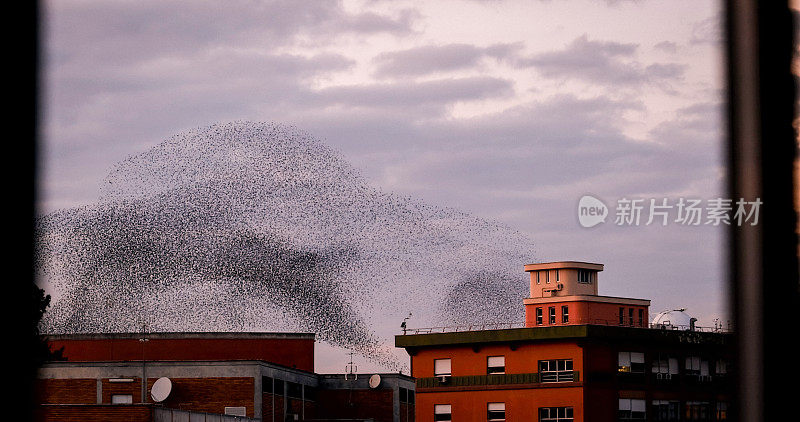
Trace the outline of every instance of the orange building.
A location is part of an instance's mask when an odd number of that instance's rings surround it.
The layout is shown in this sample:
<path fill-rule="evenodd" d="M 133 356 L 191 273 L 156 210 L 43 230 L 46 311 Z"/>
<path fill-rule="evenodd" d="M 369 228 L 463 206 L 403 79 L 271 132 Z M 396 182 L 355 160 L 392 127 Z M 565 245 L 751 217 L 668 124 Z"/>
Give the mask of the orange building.
<path fill-rule="evenodd" d="M 416 420 L 421 421 L 654 421 L 727 420 L 729 412 L 728 374 L 732 341 L 729 334 L 694 326 L 680 326 L 666 323 L 651 327 L 648 314 L 649 300 L 598 296 L 598 275 L 604 265 L 580 262 L 555 262 L 527 265 L 524 270 L 531 273 L 530 297 L 524 300 L 526 319 L 523 327 L 466 331 L 442 329 L 416 329 L 396 337 L 396 346 L 405 348 L 411 358 L 411 372 L 417 383 Z"/>

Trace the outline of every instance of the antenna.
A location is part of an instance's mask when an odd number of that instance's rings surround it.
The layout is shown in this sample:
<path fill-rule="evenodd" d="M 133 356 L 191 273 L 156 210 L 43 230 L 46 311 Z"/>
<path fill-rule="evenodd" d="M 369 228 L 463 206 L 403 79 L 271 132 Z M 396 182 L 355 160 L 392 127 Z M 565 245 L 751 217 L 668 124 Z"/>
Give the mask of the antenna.
<path fill-rule="evenodd" d="M 353 380 L 357 380 L 357 365 L 354 364 L 353 359 L 354 352 L 351 351 L 349 354 L 350 356 L 350 360 L 348 364 L 346 365 L 345 370 L 345 380 L 350 380 L 349 376 L 353 376 Z"/>

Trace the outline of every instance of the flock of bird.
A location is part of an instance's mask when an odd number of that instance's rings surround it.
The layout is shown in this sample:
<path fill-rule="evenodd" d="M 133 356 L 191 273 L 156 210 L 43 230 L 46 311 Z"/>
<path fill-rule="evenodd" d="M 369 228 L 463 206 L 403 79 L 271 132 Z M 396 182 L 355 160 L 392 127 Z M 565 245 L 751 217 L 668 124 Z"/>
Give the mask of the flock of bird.
<path fill-rule="evenodd" d="M 411 311 L 415 315 L 408 325 L 449 325 L 520 318 L 527 285 L 521 265 L 532 259 L 533 241 L 513 229 L 453 209 L 434 206 L 373 188 L 341 155 L 307 133 L 287 125 L 235 121 L 180 133 L 145 152 L 117 163 L 104 180 L 98 201 L 90 205 L 52 212 L 37 219 L 37 271 L 55 299 L 41 324 L 44 333 L 169 331 L 313 331 L 319 340 L 355 351 L 390 369 L 401 365 L 391 349 L 391 336 L 397 333 L 400 321 Z"/>

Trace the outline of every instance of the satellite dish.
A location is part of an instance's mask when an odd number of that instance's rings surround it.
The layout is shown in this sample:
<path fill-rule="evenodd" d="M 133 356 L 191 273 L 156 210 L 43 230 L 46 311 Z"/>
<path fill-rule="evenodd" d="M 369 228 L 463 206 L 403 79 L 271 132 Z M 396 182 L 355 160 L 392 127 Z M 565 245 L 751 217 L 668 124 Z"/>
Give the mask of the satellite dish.
<path fill-rule="evenodd" d="M 169 395 L 172 388 L 172 384 L 170 379 L 166 377 L 161 377 L 155 381 L 151 389 L 151 395 L 152 399 L 156 402 L 161 402 L 165 400 Z"/>
<path fill-rule="evenodd" d="M 373 374 L 369 379 L 369 387 L 373 389 L 377 388 L 380 384 L 381 380 L 381 378 L 379 374 Z"/>

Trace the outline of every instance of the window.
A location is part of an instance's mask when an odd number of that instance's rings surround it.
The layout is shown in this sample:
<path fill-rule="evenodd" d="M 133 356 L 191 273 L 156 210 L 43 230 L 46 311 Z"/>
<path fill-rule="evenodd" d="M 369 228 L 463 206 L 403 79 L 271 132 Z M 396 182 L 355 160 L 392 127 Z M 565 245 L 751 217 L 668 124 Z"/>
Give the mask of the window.
<path fill-rule="evenodd" d="M 303 398 L 308 401 L 316 401 L 317 397 L 317 391 L 315 387 L 304 385 L 303 388 L 304 397 Z"/>
<path fill-rule="evenodd" d="M 543 408 L 539 408 L 539 422 L 574 422 L 573 413 L 573 407 L 545 407 Z"/>
<path fill-rule="evenodd" d="M 539 361 L 539 379 L 541 383 L 554 382 L 570 382 L 574 380 L 573 363 L 573 359 L 561 359 L 557 360 L 547 360 Z"/>
<path fill-rule="evenodd" d="M 652 363 L 652 372 L 656 375 L 656 379 L 661 380 L 677 379 L 677 374 L 679 373 L 678 366 L 678 362 L 677 358 L 673 358 L 662 354 L 659 355 Z"/>
<path fill-rule="evenodd" d="M 487 421 L 505 421 L 505 403 L 487 403 Z"/>
<path fill-rule="evenodd" d="M 273 381 L 272 377 L 262 376 L 262 393 L 267 393 L 271 394 L 273 391 Z"/>
<path fill-rule="evenodd" d="M 246 407 L 227 407 L 227 405 L 224 409 L 224 414 L 227 415 L 246 417 L 247 416 L 246 411 Z"/>
<path fill-rule="evenodd" d="M 645 420 L 646 413 L 645 408 L 645 400 L 639 399 L 621 399 L 619 401 L 619 409 L 618 411 L 619 421 L 628 421 Z"/>
<path fill-rule="evenodd" d="M 629 323 L 632 327 L 634 324 L 634 310 L 633 308 L 629 308 L 628 311 L 629 319 Z"/>
<path fill-rule="evenodd" d="M 537 308 L 536 309 L 536 324 L 538 325 L 542 325 L 543 323 L 543 311 L 541 307 Z"/>
<path fill-rule="evenodd" d="M 536 284 L 540 284 L 540 271 L 537 271 L 536 274 Z"/>
<path fill-rule="evenodd" d="M 621 307 L 619 309 L 619 325 L 623 325 L 624 323 L 624 309 L 625 308 Z"/>
<path fill-rule="evenodd" d="M 659 422 L 675 422 L 680 421 L 680 405 L 679 401 L 655 400 L 652 402 L 653 406 L 653 420 Z"/>
<path fill-rule="evenodd" d="M 727 363 L 725 360 L 719 359 L 715 361 L 715 374 L 721 376 L 723 376 L 727 374 Z"/>
<path fill-rule="evenodd" d="M 274 394 L 283 396 L 285 393 L 284 384 L 284 380 L 274 379 Z"/>
<path fill-rule="evenodd" d="M 111 396 L 111 403 L 114 404 L 132 404 L 133 402 L 133 396 L 131 395 L 122 395 L 116 394 Z"/>
<path fill-rule="evenodd" d="M 685 403 L 684 420 L 689 421 L 710 421 L 711 412 L 710 411 L 710 405 L 708 402 L 694 401 L 689 401 Z"/>
<path fill-rule="evenodd" d="M 505 363 L 504 356 L 489 356 L 487 359 L 487 374 L 491 375 L 492 374 L 505 374 Z"/>
<path fill-rule="evenodd" d="M 556 278 L 557 283 L 559 280 L 559 270 L 557 270 L 559 269 L 555 270 Z"/>
<path fill-rule="evenodd" d="M 436 376 L 451 375 L 451 359 L 434 359 L 434 375 Z"/>
<path fill-rule="evenodd" d="M 592 284 L 595 273 L 591 271 L 579 269 L 578 272 L 578 281 L 579 283 L 588 284 Z"/>
<path fill-rule="evenodd" d="M 302 398 L 302 385 L 297 383 L 291 382 L 287 382 L 287 395 L 288 397 L 297 398 Z"/>
<path fill-rule="evenodd" d="M 644 327 L 644 313 L 643 309 L 639 309 L 638 312 L 638 324 L 640 327 Z"/>
<path fill-rule="evenodd" d="M 561 307 L 562 315 L 562 324 L 563 322 L 565 324 L 569 322 L 569 310 L 568 306 L 563 306 Z"/>
<path fill-rule="evenodd" d="M 727 402 L 717 402 L 716 405 L 716 420 L 719 421 L 723 421 L 728 419 L 727 416 Z"/>
<path fill-rule="evenodd" d="M 693 378 L 700 381 L 710 381 L 709 362 L 706 360 L 704 360 L 697 356 L 688 356 L 686 359 L 685 373 L 688 377 Z"/>
<path fill-rule="evenodd" d="M 546 283 L 548 284 L 550 283 L 550 279 L 549 275 L 550 273 L 549 271 L 545 271 L 545 273 Z"/>
<path fill-rule="evenodd" d="M 623 373 L 644 373 L 644 354 L 635 352 L 618 352 L 618 372 Z"/>
<path fill-rule="evenodd" d="M 447 404 L 435 404 L 434 407 L 434 421 L 441 422 L 451 422 L 451 405 Z"/>
<path fill-rule="evenodd" d="M 549 324 L 556 324 L 556 312 L 555 307 L 550 307 L 548 308 L 549 316 Z"/>

